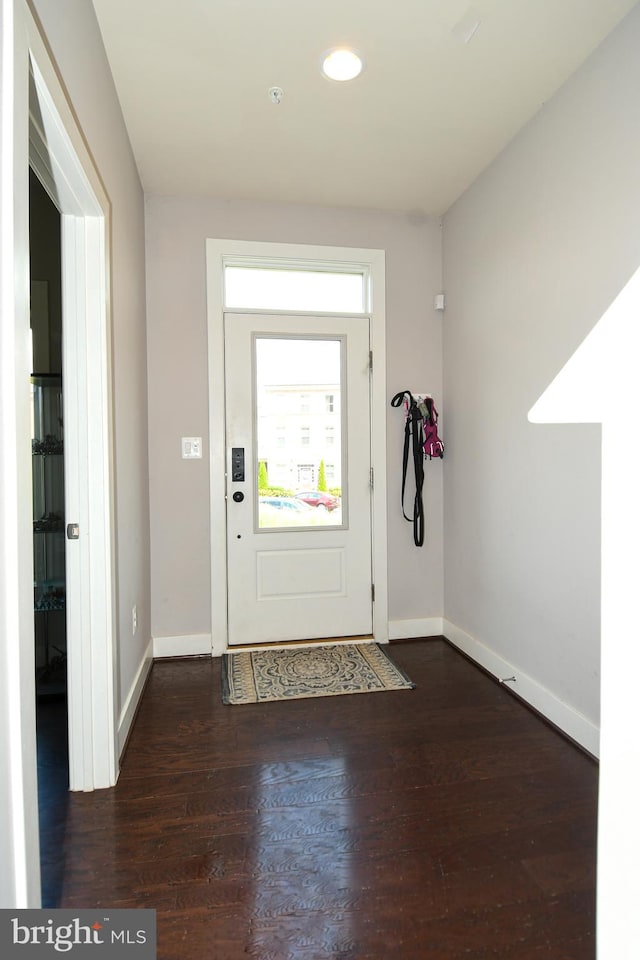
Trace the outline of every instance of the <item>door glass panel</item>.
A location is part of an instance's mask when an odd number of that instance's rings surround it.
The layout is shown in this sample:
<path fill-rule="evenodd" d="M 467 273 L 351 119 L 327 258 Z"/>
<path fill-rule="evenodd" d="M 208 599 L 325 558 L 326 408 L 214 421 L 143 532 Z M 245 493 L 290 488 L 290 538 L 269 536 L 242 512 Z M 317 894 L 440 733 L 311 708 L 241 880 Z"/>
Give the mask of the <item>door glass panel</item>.
<path fill-rule="evenodd" d="M 224 272 L 225 306 L 231 308 L 346 313 L 361 313 L 365 311 L 365 278 L 363 273 L 351 273 L 259 267 L 226 266 Z"/>
<path fill-rule="evenodd" d="M 258 525 L 260 529 L 279 529 L 285 527 L 334 527 L 343 525 L 342 452 L 343 442 L 342 411 L 342 340 L 287 337 L 256 337 L 255 342 Z"/>

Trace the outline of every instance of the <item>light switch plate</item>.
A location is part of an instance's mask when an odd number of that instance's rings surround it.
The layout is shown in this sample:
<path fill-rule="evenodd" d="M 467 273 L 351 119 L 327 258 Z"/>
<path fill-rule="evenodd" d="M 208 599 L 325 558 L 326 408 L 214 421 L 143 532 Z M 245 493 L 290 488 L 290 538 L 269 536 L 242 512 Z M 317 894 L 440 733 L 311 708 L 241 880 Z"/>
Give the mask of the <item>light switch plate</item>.
<path fill-rule="evenodd" d="M 182 437 L 181 439 L 182 459 L 198 459 L 202 458 L 202 437 Z"/>

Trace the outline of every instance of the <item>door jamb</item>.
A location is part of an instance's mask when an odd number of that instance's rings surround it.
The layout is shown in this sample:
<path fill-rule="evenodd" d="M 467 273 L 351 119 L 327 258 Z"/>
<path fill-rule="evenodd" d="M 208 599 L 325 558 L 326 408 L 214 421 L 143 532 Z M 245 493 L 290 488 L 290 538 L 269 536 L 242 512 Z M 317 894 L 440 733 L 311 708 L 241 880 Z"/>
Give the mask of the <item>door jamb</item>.
<path fill-rule="evenodd" d="M 262 265 L 270 262 L 315 268 L 322 265 L 349 270 L 359 266 L 366 267 L 370 280 L 368 312 L 371 320 L 371 343 L 373 362 L 371 385 L 371 460 L 375 479 L 372 498 L 372 581 L 375 585 L 375 601 L 373 605 L 373 634 L 375 642 L 388 643 L 387 512 L 386 453 L 385 250 L 218 239 L 207 239 L 206 245 L 209 408 L 209 433 L 212 656 L 221 656 L 228 648 L 226 525 L 225 365 L 224 356 L 224 301 L 223 274 L 225 263 L 238 258 L 251 258 Z"/>

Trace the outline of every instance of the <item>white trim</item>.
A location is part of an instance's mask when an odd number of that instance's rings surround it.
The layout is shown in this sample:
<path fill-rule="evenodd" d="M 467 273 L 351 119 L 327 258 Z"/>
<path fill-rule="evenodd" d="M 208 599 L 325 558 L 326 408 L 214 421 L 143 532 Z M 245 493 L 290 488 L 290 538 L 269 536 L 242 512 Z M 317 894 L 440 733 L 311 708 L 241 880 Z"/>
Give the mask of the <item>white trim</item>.
<path fill-rule="evenodd" d="M 206 243 L 209 405 L 210 500 L 212 632 L 211 654 L 218 656 L 227 650 L 227 600 L 225 475 L 226 455 L 225 444 L 224 331 L 223 268 L 226 263 L 237 263 L 240 258 L 253 258 L 254 263 L 275 259 L 300 266 L 341 265 L 345 270 L 363 268 L 369 275 L 368 305 L 371 322 L 371 345 L 374 357 L 371 398 L 371 454 L 375 480 L 372 502 L 372 574 L 376 589 L 376 600 L 373 606 L 373 634 L 376 642 L 386 642 L 388 637 L 387 526 L 386 425 L 387 416 L 386 378 L 385 255 L 384 250 L 216 239 L 208 239 Z"/>
<path fill-rule="evenodd" d="M 293 315 L 300 317 L 336 316 L 342 319 L 369 317 L 369 313 L 340 312 L 340 313 L 331 312 L 300 310 L 282 310 L 267 308 L 260 309 L 256 308 L 224 308 L 224 315 L 248 315 L 265 316 L 265 315 L 277 317 L 278 316 L 288 317 Z"/>
<path fill-rule="evenodd" d="M 153 659 L 193 656 L 212 655 L 212 639 L 210 634 L 166 636 L 153 638 Z"/>
<path fill-rule="evenodd" d="M 143 659 L 120 714 L 118 729 L 118 755 L 121 756 L 127 741 L 143 691 L 153 664 L 153 641 L 150 640 Z"/>
<path fill-rule="evenodd" d="M 269 263 L 266 268 L 276 270 L 287 270 L 305 272 L 311 269 L 315 272 L 338 273 L 367 276 L 369 264 L 365 257 L 362 261 L 346 261 L 342 259 L 332 262 L 321 255 L 318 257 L 296 256 L 296 244 L 279 244 L 281 250 L 291 250 L 291 256 L 286 255 L 269 257 Z M 264 255 L 260 254 L 239 254 L 231 255 L 225 256 L 225 266 L 233 267 L 258 268 L 265 268 Z M 233 241 L 237 244 L 255 245 L 253 241 Z M 316 251 L 325 249 L 315 246 Z"/>
<path fill-rule="evenodd" d="M 389 622 L 389 639 L 393 640 L 443 636 L 443 617 L 432 617 L 432 618 L 397 620 Z"/>
<path fill-rule="evenodd" d="M 595 757 L 599 757 L 599 728 L 569 705 L 558 698 L 550 691 L 511 663 L 446 619 L 443 624 L 443 635 L 455 646 L 499 680 L 515 676 L 516 681 L 505 685 L 539 712 L 546 718 Z"/>
<path fill-rule="evenodd" d="M 117 649 L 114 641 L 115 607 L 115 579 L 114 472 L 112 452 L 112 413 L 108 260 L 111 205 L 35 21 L 26 11 L 34 102 L 30 104 L 29 159 L 45 183 L 62 216 L 64 400 L 67 442 L 65 454 L 65 495 L 68 521 L 80 523 L 80 540 L 67 543 L 67 640 L 69 675 L 69 705 L 70 789 L 89 790 L 114 785 L 118 771 L 118 742 L 115 688 Z"/>
<path fill-rule="evenodd" d="M 0 815 L 2 826 L 0 833 L 0 904 L 4 907 L 39 907 L 40 886 L 36 762 L 33 593 L 33 562 L 31 536 L 32 518 L 28 383 L 30 360 L 28 356 L 29 303 L 28 246 L 28 43 L 23 4 L 17 0 L 2 0 L 0 14 L 0 451 L 0 763 Z"/>
<path fill-rule="evenodd" d="M 39 34 L 30 34 L 30 67 L 32 78 L 30 94 L 38 103 L 30 102 L 30 162 L 54 203 L 62 212 L 79 216 L 102 216 L 108 205 L 108 200 L 66 99 Z M 33 30 L 38 31 L 34 23 Z"/>

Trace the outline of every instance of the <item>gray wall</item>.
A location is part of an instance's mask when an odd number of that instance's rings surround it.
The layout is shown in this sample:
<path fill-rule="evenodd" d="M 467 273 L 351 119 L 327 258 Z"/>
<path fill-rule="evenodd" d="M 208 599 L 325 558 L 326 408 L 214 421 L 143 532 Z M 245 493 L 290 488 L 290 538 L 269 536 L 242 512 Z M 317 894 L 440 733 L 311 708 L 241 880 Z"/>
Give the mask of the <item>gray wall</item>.
<path fill-rule="evenodd" d="M 600 429 L 595 426 L 540 426 L 527 423 L 528 411 L 640 263 L 640 177 L 640 131 L 636 103 L 640 80 L 640 10 L 632 13 L 445 216 L 443 260 L 447 308 L 444 324 L 444 372 L 448 446 L 445 467 L 445 618 L 526 673 L 576 711 L 597 724 L 599 705 L 600 549 Z"/>
<path fill-rule="evenodd" d="M 402 388 L 430 390 L 437 399 L 441 394 L 441 318 L 433 309 L 433 300 L 441 285 L 441 232 L 439 222 L 365 211 L 149 196 L 147 200 L 147 266 L 150 480 L 152 547 L 152 635 L 156 638 L 207 634 L 211 632 L 209 490 L 208 450 L 200 462 L 180 460 L 180 435 L 208 437 L 207 346 L 205 256 L 206 237 L 378 248 L 387 250 L 387 382 L 389 397 Z M 413 546 L 410 526 L 401 517 L 399 504 L 403 417 L 397 411 L 388 409 L 390 614 L 391 620 L 442 617 L 442 463 L 434 463 L 427 480 L 428 542 L 420 551 Z"/>
<path fill-rule="evenodd" d="M 111 252 L 116 493 L 118 630 L 120 708 L 126 700 L 150 640 L 147 421 L 145 310 L 144 205 L 143 194 L 92 4 L 84 0 L 34 0 L 34 4 L 112 205 L 112 237 Z M 136 602 L 138 610 L 138 631 L 132 638 L 131 607 Z"/>

